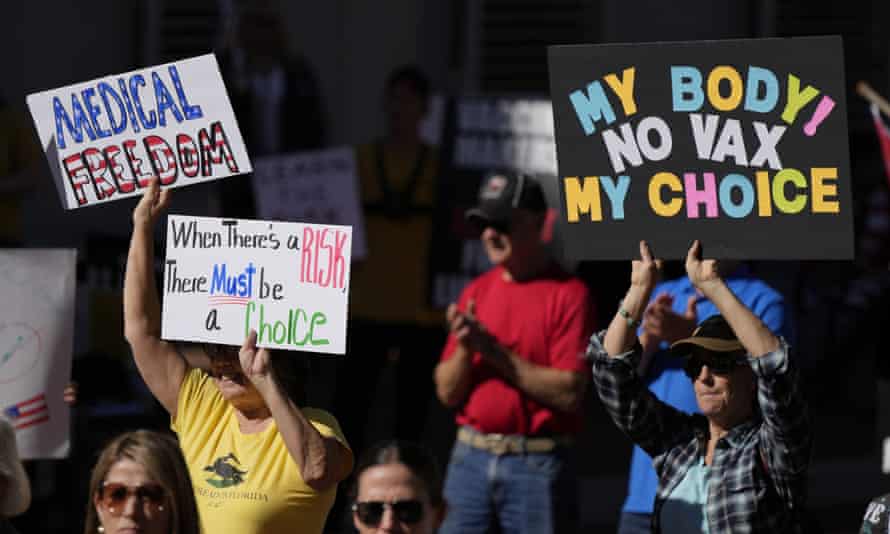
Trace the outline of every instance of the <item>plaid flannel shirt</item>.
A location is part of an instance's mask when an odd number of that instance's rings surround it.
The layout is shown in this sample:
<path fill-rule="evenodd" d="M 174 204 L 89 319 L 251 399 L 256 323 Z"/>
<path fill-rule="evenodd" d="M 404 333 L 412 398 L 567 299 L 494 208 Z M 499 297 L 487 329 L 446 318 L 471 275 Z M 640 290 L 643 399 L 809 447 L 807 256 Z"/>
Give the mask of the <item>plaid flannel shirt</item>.
<path fill-rule="evenodd" d="M 749 360 L 757 379 L 759 413 L 753 418 L 735 427 L 718 441 L 707 477 L 708 493 L 704 511 L 711 534 L 746 533 L 793 533 L 802 531 L 800 521 L 806 497 L 806 476 L 812 443 L 811 427 L 805 404 L 798 386 L 795 368 L 791 364 L 786 343 L 782 340 L 777 351 Z M 660 507 L 690 469 L 705 454 L 708 436 L 708 422 L 704 416 L 684 413 L 657 399 L 646 387 L 637 372 L 641 351 L 639 344 L 630 352 L 610 358 L 602 346 L 604 332 L 592 335 L 587 354 L 593 363 L 593 378 L 600 398 L 618 427 L 651 456 L 659 479 L 653 516 L 653 532 L 660 533 Z"/>

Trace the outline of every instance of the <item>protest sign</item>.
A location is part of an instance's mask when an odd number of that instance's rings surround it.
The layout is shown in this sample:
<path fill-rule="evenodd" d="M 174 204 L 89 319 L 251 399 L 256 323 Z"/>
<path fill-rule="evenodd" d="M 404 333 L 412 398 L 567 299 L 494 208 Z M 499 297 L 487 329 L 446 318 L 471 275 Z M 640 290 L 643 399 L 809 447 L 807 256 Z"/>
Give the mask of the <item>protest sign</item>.
<path fill-rule="evenodd" d="M 169 215 L 167 226 L 167 243 L 164 270 L 162 335 L 163 339 L 241 345 L 252 328 L 258 332 L 258 346 L 279 349 L 344 354 L 350 272 L 351 228 L 343 226 Z"/>
<path fill-rule="evenodd" d="M 63 390 L 70 379 L 74 316 L 76 251 L 64 249 L 7 249 L 0 251 L 0 298 L 9 305 L 0 310 L 0 409 L 16 430 L 19 449 L 23 458 L 62 458 L 69 454 L 69 409 L 62 399 Z"/>
<path fill-rule="evenodd" d="M 363 259 L 367 253 L 363 217 L 359 201 L 358 182 L 354 150 L 350 146 L 324 150 L 259 158 L 254 163 L 253 185 L 259 217 L 265 219 L 351 226 L 353 239 L 352 259 Z"/>
<path fill-rule="evenodd" d="M 646 238 L 660 258 L 684 258 L 692 239 L 701 239 L 708 257 L 747 259 L 841 259 L 853 257 L 852 216 L 842 45 L 839 37 L 612 45 L 554 46 L 548 49 L 559 168 L 562 220 L 566 222 L 568 254 L 579 259 L 626 259 L 638 256 L 638 241 Z"/>
<path fill-rule="evenodd" d="M 513 98 L 493 96 L 461 97 L 449 105 L 443 144 L 443 151 L 446 169 L 442 174 L 434 235 L 431 289 L 431 301 L 434 307 L 443 308 L 455 301 L 466 284 L 491 266 L 477 235 L 464 219 L 465 211 L 476 204 L 480 182 L 486 172 L 508 170 L 532 173 L 540 180 L 548 197 L 555 196 L 556 156 L 553 135 L 552 107 L 549 100 L 541 98 Z"/>
<path fill-rule="evenodd" d="M 210 54 L 102 78 L 29 95 L 27 102 L 63 204 L 69 210 L 139 194 L 151 177 L 158 177 L 163 187 L 175 187 L 213 180 L 251 171 L 251 165 L 214 56 Z"/>

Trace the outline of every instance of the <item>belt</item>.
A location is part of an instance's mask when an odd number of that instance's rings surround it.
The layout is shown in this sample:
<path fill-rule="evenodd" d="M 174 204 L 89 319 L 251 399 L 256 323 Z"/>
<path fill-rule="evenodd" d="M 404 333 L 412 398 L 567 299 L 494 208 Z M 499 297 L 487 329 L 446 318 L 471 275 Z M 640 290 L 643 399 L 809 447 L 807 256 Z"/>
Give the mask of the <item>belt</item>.
<path fill-rule="evenodd" d="M 462 427 L 458 430 L 457 437 L 458 441 L 465 443 L 472 447 L 490 452 L 496 455 L 534 453 L 546 453 L 554 451 L 557 447 L 570 445 L 572 441 L 568 436 L 542 437 L 527 437 L 519 435 L 495 434 L 484 434 L 467 427 Z"/>

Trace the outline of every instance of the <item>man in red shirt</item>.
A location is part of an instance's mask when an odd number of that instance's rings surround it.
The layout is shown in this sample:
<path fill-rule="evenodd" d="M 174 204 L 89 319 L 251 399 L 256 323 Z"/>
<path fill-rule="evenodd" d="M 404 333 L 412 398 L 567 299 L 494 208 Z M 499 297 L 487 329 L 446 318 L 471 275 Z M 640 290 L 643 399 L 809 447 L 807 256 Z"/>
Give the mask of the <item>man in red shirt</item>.
<path fill-rule="evenodd" d="M 541 237 L 546 219 L 547 207 L 540 184 L 523 174 L 492 174 L 483 181 L 477 207 L 467 211 L 467 218 L 479 226 L 483 245 L 494 267 L 470 283 L 447 312 L 450 334 L 435 372 L 437 395 L 444 404 L 457 409 L 458 436 L 447 471 L 445 494 L 450 509 L 439 533 L 486 533 L 495 521 L 503 532 L 574 532 L 577 515 L 577 488 L 568 461 L 572 436 L 578 432 L 581 422 L 579 408 L 591 373 L 582 356 L 593 327 L 592 308 L 587 288 L 580 280 L 568 275 L 555 263 Z"/>

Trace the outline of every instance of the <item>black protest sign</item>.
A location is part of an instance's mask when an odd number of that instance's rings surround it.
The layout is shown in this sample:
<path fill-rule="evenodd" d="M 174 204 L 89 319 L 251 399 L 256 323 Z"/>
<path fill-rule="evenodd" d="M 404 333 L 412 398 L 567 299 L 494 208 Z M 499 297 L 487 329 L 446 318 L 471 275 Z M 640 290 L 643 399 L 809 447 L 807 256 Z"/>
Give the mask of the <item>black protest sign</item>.
<path fill-rule="evenodd" d="M 840 37 L 803 38 L 613 45 L 555 46 L 548 51 L 559 170 L 562 220 L 566 223 L 566 252 L 575 259 L 626 259 L 638 256 L 638 241 L 648 239 L 658 257 L 683 258 L 693 238 L 702 240 L 707 256 L 740 259 L 845 259 L 853 256 L 852 213 L 842 46 Z"/>

